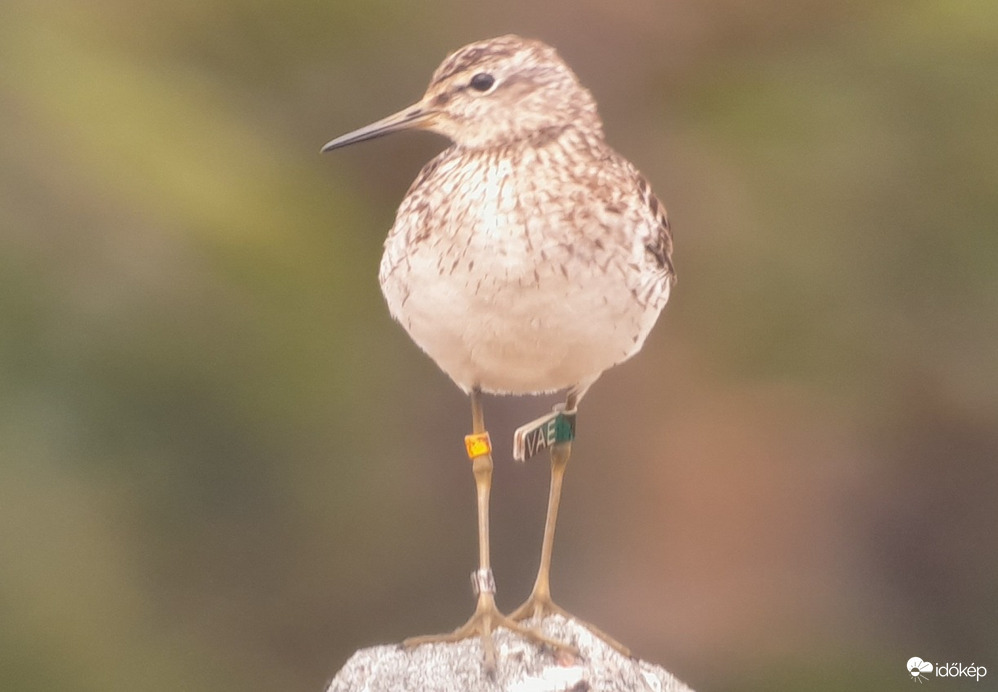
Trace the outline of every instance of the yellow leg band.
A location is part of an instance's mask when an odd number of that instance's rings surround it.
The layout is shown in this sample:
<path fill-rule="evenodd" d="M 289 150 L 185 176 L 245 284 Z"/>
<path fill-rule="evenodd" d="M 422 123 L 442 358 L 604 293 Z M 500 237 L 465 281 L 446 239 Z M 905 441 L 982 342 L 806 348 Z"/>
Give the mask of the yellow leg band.
<path fill-rule="evenodd" d="M 492 449 L 490 439 L 488 432 L 465 435 L 465 441 L 468 457 L 473 460 L 478 457 L 490 454 Z"/>

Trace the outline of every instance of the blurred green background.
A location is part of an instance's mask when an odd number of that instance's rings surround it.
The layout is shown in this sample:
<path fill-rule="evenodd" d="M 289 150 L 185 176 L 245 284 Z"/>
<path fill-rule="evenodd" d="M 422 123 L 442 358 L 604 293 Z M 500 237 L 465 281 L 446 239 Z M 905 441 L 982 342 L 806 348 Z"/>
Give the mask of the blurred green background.
<path fill-rule="evenodd" d="M 598 98 L 610 141 L 643 170 L 671 211 L 680 283 L 642 354 L 596 383 L 584 402 L 561 515 L 553 575 L 555 599 L 701 690 L 901 690 L 909 657 L 998 667 L 998 7 L 993 1 L 686 2 L 563 0 L 500 3 L 353 1 L 291 4 L 269 0 L 5 2 L 0 27 L 0 689 L 110 691 L 318 690 L 356 648 L 457 626 L 472 612 L 468 574 L 476 565 L 473 482 L 461 446 L 470 422 L 467 401 L 389 318 L 375 278 L 383 239 L 410 180 L 445 141 L 429 134 L 400 135 L 319 157 L 324 141 L 414 102 L 443 55 L 470 41 L 512 31 L 553 43 Z M 499 605 L 511 609 L 529 592 L 538 556 L 549 473 L 544 459 L 521 468 L 509 461 L 512 428 L 548 410 L 551 400 L 489 398 L 485 413 L 498 447 L 492 518 Z"/>

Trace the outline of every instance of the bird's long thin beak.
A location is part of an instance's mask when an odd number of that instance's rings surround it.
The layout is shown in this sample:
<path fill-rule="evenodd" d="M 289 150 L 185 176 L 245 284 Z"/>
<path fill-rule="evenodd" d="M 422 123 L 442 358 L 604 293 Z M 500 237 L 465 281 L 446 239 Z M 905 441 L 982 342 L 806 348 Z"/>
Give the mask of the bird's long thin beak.
<path fill-rule="evenodd" d="M 436 111 L 425 108 L 420 102 L 392 115 L 331 140 L 322 147 L 321 152 L 325 153 L 355 143 L 373 139 L 401 130 L 425 128 L 432 120 Z"/>

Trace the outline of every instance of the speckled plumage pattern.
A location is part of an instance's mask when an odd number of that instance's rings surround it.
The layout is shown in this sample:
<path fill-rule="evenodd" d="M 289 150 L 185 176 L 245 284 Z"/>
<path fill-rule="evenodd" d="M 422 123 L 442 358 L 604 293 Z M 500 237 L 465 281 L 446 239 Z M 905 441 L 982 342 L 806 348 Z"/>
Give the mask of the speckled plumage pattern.
<path fill-rule="evenodd" d="M 606 144 L 593 99 L 552 49 L 541 43 L 508 36 L 466 46 L 444 60 L 419 106 L 439 109 L 424 127 L 449 135 L 455 143 L 426 165 L 409 189 L 386 241 L 379 279 L 391 313 L 422 349 L 466 392 L 477 386 L 487 392 L 525 394 L 572 388 L 581 394 L 602 372 L 638 352 L 668 299 L 673 276 L 670 232 L 665 212 L 639 171 Z M 480 72 L 494 76 L 496 82 L 489 93 L 477 95 L 468 80 Z"/>

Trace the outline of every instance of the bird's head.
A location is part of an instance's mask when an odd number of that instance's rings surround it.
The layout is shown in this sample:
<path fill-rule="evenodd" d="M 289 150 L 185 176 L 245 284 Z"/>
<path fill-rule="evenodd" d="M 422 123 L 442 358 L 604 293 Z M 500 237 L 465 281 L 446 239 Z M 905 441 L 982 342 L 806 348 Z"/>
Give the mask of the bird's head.
<path fill-rule="evenodd" d="M 595 132 L 602 132 L 594 100 L 553 48 L 541 42 L 508 35 L 467 45 L 448 56 L 436 70 L 422 99 L 411 106 L 383 119 L 330 141 L 322 148 L 324 152 L 405 129 L 425 129 L 444 135 L 461 147 L 476 148 L 500 145 L 529 137 L 545 130 L 573 125 Z"/>

